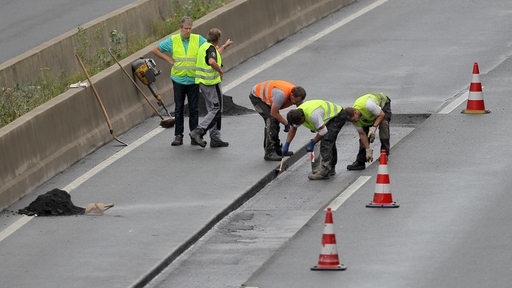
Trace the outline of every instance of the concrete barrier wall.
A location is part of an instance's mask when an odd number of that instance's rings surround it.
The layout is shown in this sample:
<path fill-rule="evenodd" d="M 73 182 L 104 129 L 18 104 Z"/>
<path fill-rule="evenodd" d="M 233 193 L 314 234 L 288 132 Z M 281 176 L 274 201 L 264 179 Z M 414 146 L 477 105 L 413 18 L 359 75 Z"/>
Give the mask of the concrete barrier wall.
<path fill-rule="evenodd" d="M 72 88 L 71 89 L 0 129 L 0 150 L 2 154 L 0 164 L 0 210 L 4 209 L 28 193 L 33 189 L 108 142 L 113 139 L 91 88 Z M 267 0 L 237 0 L 194 22 L 194 32 L 205 35 L 210 27 L 219 27 L 225 36 L 233 39 L 236 44 L 230 47 L 224 52 L 225 66 L 228 70 L 304 27 L 349 4 L 355 0 L 291 0 L 283 1 Z M 151 116 L 153 111 L 118 67 L 114 65 L 91 78 L 107 110 L 115 136 L 123 133 Z M 77 63 L 74 56 L 73 35 L 66 34 L 61 38 L 56 39 L 55 47 L 48 43 L 48 51 L 17 62 L 21 66 L 12 69 L 16 79 L 23 79 L 25 65 L 36 67 L 58 65 L 52 61 Z M 162 11 L 169 11 L 167 1 L 138 1 L 138 6 L 146 5 L 151 7 L 131 7 L 98 20 L 98 23 L 89 25 L 107 25 L 113 29 L 139 29 L 132 19 L 146 18 L 150 15 L 167 18 Z M 170 81 L 168 77 L 168 65 L 154 56 L 150 51 L 156 42 L 120 62 L 127 71 L 131 71 L 131 63 L 140 57 L 154 58 L 162 72 L 157 81 L 157 86 L 166 104 L 173 104 Z M 141 88 L 150 94 L 146 86 Z"/>
<path fill-rule="evenodd" d="M 29 83 L 35 81 L 40 73 L 40 69 L 44 68 L 44 72 L 57 78 L 63 73 L 81 71 L 74 56 L 76 50 L 86 46 L 87 50 L 85 52 L 90 57 L 94 57 L 98 49 L 109 46 L 109 33 L 114 30 L 121 32 L 126 38 L 126 42 L 142 39 L 148 35 L 152 35 L 153 21 L 167 19 L 172 12 L 171 1 L 167 0 L 139 0 L 105 16 L 79 26 L 88 40 L 85 44 L 76 29 L 65 33 L 12 59 L 0 64 L 0 87 L 13 87 L 17 84 Z"/>

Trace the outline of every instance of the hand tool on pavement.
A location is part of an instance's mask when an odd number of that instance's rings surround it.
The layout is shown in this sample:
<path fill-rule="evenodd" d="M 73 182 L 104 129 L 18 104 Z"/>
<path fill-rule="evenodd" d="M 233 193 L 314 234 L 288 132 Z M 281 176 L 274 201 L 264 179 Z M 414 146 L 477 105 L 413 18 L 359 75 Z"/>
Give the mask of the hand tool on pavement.
<path fill-rule="evenodd" d="M 320 149 L 320 145 L 315 145 L 313 151 L 310 152 L 310 154 L 311 168 L 313 172 L 318 170 L 318 169 L 321 164 L 321 158 Z"/>
<path fill-rule="evenodd" d="M 285 158 L 286 157 L 282 156 L 281 161 L 279 167 L 274 169 L 274 170 L 276 177 L 279 173 L 283 172 L 286 168 L 284 164 L 285 160 Z"/>
<path fill-rule="evenodd" d="M 369 130 L 368 135 L 369 143 L 373 143 L 375 139 L 376 131 L 376 127 L 374 126 L 370 127 Z"/>
<path fill-rule="evenodd" d="M 109 209 L 115 205 L 112 203 L 107 204 L 105 203 L 89 203 L 85 208 L 84 214 L 87 215 L 103 215 L 105 211 Z"/>
<path fill-rule="evenodd" d="M 284 161 L 284 157 L 287 155 L 290 143 L 291 142 L 286 141 L 281 147 L 281 159 L 280 166 L 274 170 L 276 176 L 281 172 L 283 172 L 286 168 L 287 167 L 283 167 Z M 293 154 L 292 152 L 290 155 Z"/>
<path fill-rule="evenodd" d="M 108 126 L 111 135 L 112 135 L 113 139 L 125 146 L 129 145 L 119 139 L 114 133 L 110 119 L 101 99 L 98 92 L 97 91 L 90 78 L 85 66 L 82 61 L 79 55 L 75 54 L 76 57 L 87 79 L 98 102 L 102 111 Z"/>
<path fill-rule="evenodd" d="M 157 109 L 138 85 L 135 81 L 118 61 L 117 59 L 111 51 L 109 48 L 108 51 L 111 56 L 121 69 L 126 76 L 130 79 L 132 83 L 136 88 L 143 96 L 147 102 L 155 112 L 161 119 L 160 125 L 164 128 L 169 128 L 173 127 L 175 123 L 175 119 L 171 116 L 167 119 L 165 119 Z"/>
<path fill-rule="evenodd" d="M 369 148 L 367 149 L 366 150 L 366 161 L 370 163 L 373 162 L 373 149 Z"/>

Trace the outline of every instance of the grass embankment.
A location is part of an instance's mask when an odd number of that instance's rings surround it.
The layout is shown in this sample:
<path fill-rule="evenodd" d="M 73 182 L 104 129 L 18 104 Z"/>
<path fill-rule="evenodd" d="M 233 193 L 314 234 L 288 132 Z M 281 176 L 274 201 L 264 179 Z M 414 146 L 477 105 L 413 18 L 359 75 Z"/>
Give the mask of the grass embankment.
<path fill-rule="evenodd" d="M 111 49 L 119 60 L 124 58 L 142 49 L 155 41 L 164 37 L 175 31 L 179 28 L 179 22 L 183 15 L 191 16 L 194 19 L 198 19 L 212 11 L 234 0 L 191 0 L 185 5 L 181 5 L 177 0 L 173 0 L 174 13 L 168 20 L 155 20 L 153 24 L 153 35 L 127 42 L 124 35 L 116 30 L 110 31 L 108 40 L 109 46 L 100 48 L 94 53 L 94 57 L 87 58 L 85 52 L 89 46 L 90 42 L 102 40 L 96 38 L 102 37 L 103 31 L 96 31 L 94 39 L 89 39 L 83 29 L 79 26 L 77 29 L 78 47 L 75 48 L 75 52 L 83 59 L 88 71 L 91 76 L 113 65 L 114 61 L 110 56 L 107 49 Z M 14 87 L 0 87 L 1 96 L 0 99 L 0 128 L 6 125 L 40 105 L 61 94 L 67 90 L 70 84 L 83 80 L 83 73 L 77 73 L 67 74 L 57 78 L 51 77 L 47 72 L 43 67 L 37 80 L 32 83 L 18 84 Z"/>

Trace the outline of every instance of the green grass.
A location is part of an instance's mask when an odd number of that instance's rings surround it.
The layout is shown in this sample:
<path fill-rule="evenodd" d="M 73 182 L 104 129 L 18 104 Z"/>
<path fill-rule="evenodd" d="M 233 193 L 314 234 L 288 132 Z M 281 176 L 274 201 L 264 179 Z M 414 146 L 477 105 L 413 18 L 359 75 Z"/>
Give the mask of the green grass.
<path fill-rule="evenodd" d="M 92 76 L 114 64 L 114 60 L 110 56 L 107 49 L 111 49 L 118 60 L 129 56 L 177 30 L 179 26 L 179 22 L 183 15 L 189 15 L 195 20 L 234 0 L 189 0 L 186 5 L 180 5 L 177 0 L 172 0 L 175 13 L 167 21 L 155 20 L 152 25 L 153 35 L 146 38 L 131 39 L 128 43 L 124 34 L 116 30 L 109 31 L 108 47 L 100 48 L 87 58 L 87 48 L 92 41 L 100 41 L 104 32 L 100 28 L 95 31 L 93 39 L 89 39 L 83 29 L 79 26 L 77 30 L 78 47 L 75 48 L 75 53 L 80 56 L 87 68 L 88 73 Z M 83 80 L 83 73 L 79 72 L 53 77 L 43 67 L 37 80 L 32 83 L 19 84 L 14 87 L 0 87 L 0 128 L 8 124 L 42 104 L 66 91 L 70 84 Z"/>

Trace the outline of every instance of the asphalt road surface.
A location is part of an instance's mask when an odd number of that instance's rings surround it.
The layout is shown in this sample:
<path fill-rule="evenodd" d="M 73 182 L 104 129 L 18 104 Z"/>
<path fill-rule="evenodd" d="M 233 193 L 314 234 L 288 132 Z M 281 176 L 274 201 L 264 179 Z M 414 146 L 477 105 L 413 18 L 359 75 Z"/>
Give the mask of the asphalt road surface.
<path fill-rule="evenodd" d="M 134 0 L 113 0 L 109 1 L 89 0 L 85 1 L 69 0 L 43 0 L 39 1 L 23 0 L 2 0 L 0 12 L 0 64 L 44 43 L 64 33 L 75 29 L 79 26 L 127 5 L 137 1 Z"/>
<path fill-rule="evenodd" d="M 151 119 L 119 137 L 131 144 L 126 149 L 109 144 L 43 185 L 8 210 L 14 211 L 55 186 L 70 190 L 75 203 L 115 202 L 116 206 L 102 217 L 36 217 L 0 241 L 0 278 L 8 287 L 139 287 L 142 277 L 166 263 L 167 258 L 200 229 L 207 227 L 210 231 L 185 251 L 147 286 L 152 287 L 444 287 L 508 287 L 512 279 L 509 266 L 512 252 L 510 221 L 510 173 L 512 154 L 509 131 L 511 54 L 512 4 L 509 0 L 477 1 L 363 0 L 336 12 L 252 58 L 225 74 L 224 91 L 239 105 L 252 108 L 248 96 L 251 87 L 259 81 L 276 78 L 290 80 L 306 88 L 308 99 L 327 99 L 347 107 L 358 95 L 380 90 L 391 97 L 395 120 L 392 128 L 393 146 L 389 162 L 391 190 L 400 207 L 396 209 L 370 209 L 365 207 L 373 196 L 378 162 L 361 172 L 349 172 L 343 168 L 354 160 L 357 141 L 355 130 L 349 126 L 343 129 L 338 141 L 340 157 L 336 176 L 327 181 L 308 181 L 310 164 L 306 155 L 212 228 L 207 223 L 278 165 L 262 160 L 262 119 L 256 114 L 228 117 L 223 122 L 223 136 L 231 145 L 224 149 L 202 149 L 191 146 L 171 147 L 172 130 L 154 129 L 159 119 Z M 349 269 L 338 272 L 315 272 L 308 270 L 318 262 L 326 206 L 334 207 L 334 221 L 340 259 Z M 462 115 L 474 62 L 479 63 L 486 107 L 492 113 L 483 115 Z M 290 149 L 297 151 L 312 135 L 305 129 L 300 129 Z M 18 216 L 3 212 L 0 217 L 4 228 L 20 220 Z M 113 162 L 100 170 L 95 168 L 106 161 Z"/>
<path fill-rule="evenodd" d="M 512 3 L 502 1 L 471 3 L 462 1 L 361 1 L 336 13 L 270 49 L 233 72 L 244 71 L 304 43 L 366 9 L 374 2 L 381 5 L 299 50 L 291 56 L 256 75 L 260 79 L 290 75 L 295 79 L 302 76 L 302 85 L 315 87 L 308 96 L 333 99 L 376 89 L 391 91 L 394 113 L 433 113 L 410 133 L 407 127 L 393 127 L 395 144 L 388 164 L 394 198 L 401 206 L 397 209 L 370 209 L 364 207 L 373 199 L 378 164 L 363 172 L 339 172 L 335 180 L 313 184 L 305 178 L 310 169 L 307 157 L 292 167 L 243 206 L 221 222 L 209 234 L 152 282 L 151 287 L 255 287 L 507 287 L 511 282 L 509 263 L 511 258 L 510 226 L 512 198 L 509 194 L 512 150 L 508 147 L 511 137 L 505 132 L 506 124 L 496 127 L 496 123 L 506 118 L 512 103 L 509 99 L 512 67 L 510 40 L 506 31 L 511 28 Z M 333 206 L 340 261 L 349 268 L 341 272 L 314 272 L 309 270 L 318 262 L 326 206 Z M 460 113 L 464 108 L 474 60 L 485 66 L 482 76 L 487 105 L 492 105 L 492 114 L 475 116 Z M 346 144 L 352 136 L 344 129 L 340 139 L 340 158 L 344 164 L 354 159 L 354 147 Z M 248 88 L 243 83 L 232 90 L 240 92 Z"/>

